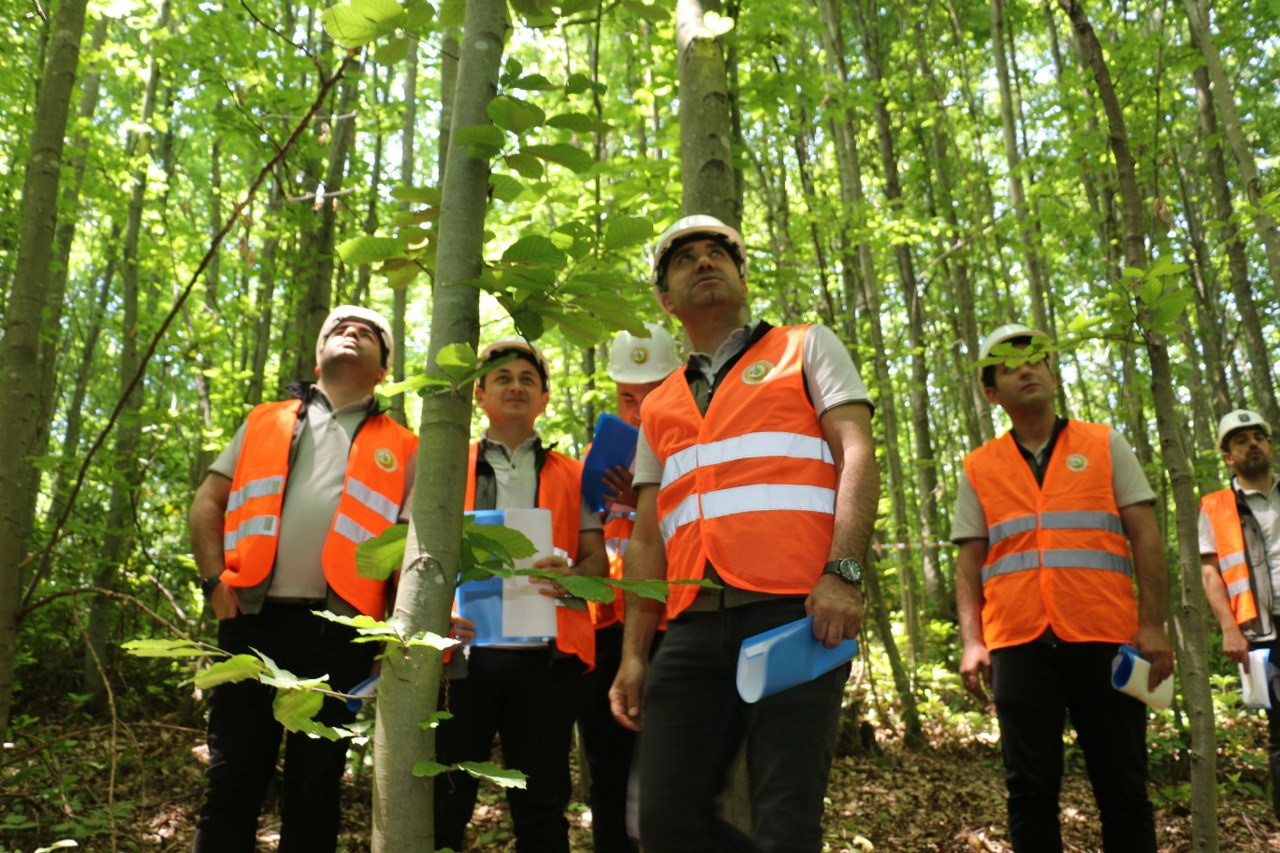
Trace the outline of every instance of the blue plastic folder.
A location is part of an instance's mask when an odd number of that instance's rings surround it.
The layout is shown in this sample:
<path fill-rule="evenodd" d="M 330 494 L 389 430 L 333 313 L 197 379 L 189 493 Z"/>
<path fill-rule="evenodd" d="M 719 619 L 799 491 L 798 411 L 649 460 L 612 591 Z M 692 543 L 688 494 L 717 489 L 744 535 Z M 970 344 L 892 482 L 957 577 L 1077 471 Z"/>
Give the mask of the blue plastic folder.
<path fill-rule="evenodd" d="M 604 413 L 597 420 L 591 447 L 583 463 L 582 490 L 584 501 L 588 507 L 597 512 L 604 510 L 604 496 L 607 491 L 603 478 L 607 470 L 618 465 L 630 468 L 634 458 L 639 430 L 612 414 Z"/>
<path fill-rule="evenodd" d="M 481 580 L 470 581 L 459 585 L 456 591 L 457 612 L 474 623 L 476 635 L 470 644 L 477 647 L 545 642 L 554 639 L 554 635 L 506 634 L 503 629 L 504 621 L 504 578 L 495 576 Z M 507 510 L 483 510 L 466 513 L 474 518 L 477 525 L 505 525 Z M 547 607 L 555 607 L 548 598 Z"/>
<path fill-rule="evenodd" d="M 813 617 L 806 617 L 743 640 L 740 650 L 736 678 L 738 693 L 745 702 L 751 703 L 812 680 L 844 663 L 857 654 L 858 644 L 855 639 L 849 639 L 830 649 L 814 638 L 812 631 Z"/>

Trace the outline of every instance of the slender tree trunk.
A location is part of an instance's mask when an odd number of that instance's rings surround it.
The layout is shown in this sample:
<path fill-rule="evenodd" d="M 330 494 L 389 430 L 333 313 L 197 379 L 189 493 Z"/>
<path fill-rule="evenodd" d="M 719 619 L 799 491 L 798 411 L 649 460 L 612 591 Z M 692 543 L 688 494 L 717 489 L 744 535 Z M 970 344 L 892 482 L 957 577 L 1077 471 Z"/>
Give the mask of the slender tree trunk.
<path fill-rule="evenodd" d="M 1195 487 L 1189 460 L 1179 437 L 1184 420 L 1178 409 L 1167 347 L 1162 337 L 1144 326 L 1143 332 L 1150 363 L 1157 424 L 1163 460 L 1173 492 L 1180 560 L 1181 602 L 1175 613 L 1183 688 L 1191 721 L 1192 849 L 1213 853 L 1218 849 L 1216 766 L 1216 737 L 1213 705 L 1209 684 L 1204 622 L 1207 615 L 1201 586 Z M 1109 125 L 1109 139 L 1116 164 L 1124 221 L 1124 255 L 1127 266 L 1145 270 L 1146 258 L 1141 203 L 1134 160 L 1130 152 L 1123 114 L 1097 35 L 1077 0 L 1058 0 L 1073 24 L 1083 56 L 1092 72 Z M 1150 309 L 1144 307 L 1141 322 L 1150 322 Z"/>
<path fill-rule="evenodd" d="M 407 637 L 429 630 L 442 635 L 447 632 L 460 558 L 472 399 L 471 382 L 454 392 L 425 395 L 422 409 L 419 460 L 414 487 L 412 537 L 406 552 L 392 623 Z M 435 757 L 435 730 L 418 724 L 436 710 L 442 670 L 442 654 L 432 648 L 393 649 L 384 662 L 377 706 L 372 846 L 375 853 L 434 850 L 434 817 L 430 779 L 413 775 L 414 764 Z M 479 291 L 463 283 L 481 274 L 489 163 L 472 155 L 466 146 L 451 146 L 442 195 L 440 237 L 427 372 L 444 377 L 436 359 L 443 347 L 455 344 L 477 345 L 479 331 Z M 457 128 L 489 124 L 486 108 L 496 92 L 506 25 L 504 0 L 469 0 L 459 65 L 452 127 Z"/>
<path fill-rule="evenodd" d="M 724 50 L 721 42 L 703 23 L 703 11 L 720 7 L 711 0 L 676 0 L 676 35 L 679 69 L 679 118 L 681 155 L 682 211 L 685 215 L 708 214 L 736 227 L 741 223 L 742 209 L 735 188 L 735 171 L 732 158 L 732 127 Z"/>
<path fill-rule="evenodd" d="M 251 316 L 253 324 L 250 375 L 246 402 L 251 407 L 263 402 L 265 386 L 265 371 L 270 349 L 272 321 L 274 314 L 275 288 L 277 261 L 280 239 L 274 230 L 270 230 L 265 238 L 259 258 L 257 287 Z M 266 221 L 276 221 L 282 214 L 284 202 L 284 189 L 279 179 L 273 177 L 265 214 Z"/>
<path fill-rule="evenodd" d="M 58 221 L 57 205 L 65 135 L 85 22 L 86 0 L 61 0 L 54 13 L 52 32 L 34 111 L 34 124 L 23 187 L 21 225 L 14 282 L 4 317 L 4 337 L 0 347 L 0 434 L 4 435 L 7 451 L 0 458 L 0 738 L 7 732 L 10 716 L 18 628 L 17 617 L 21 576 L 33 520 L 31 509 L 37 495 L 32 494 L 35 442 L 39 434 L 40 401 L 47 396 L 42 384 L 44 373 L 40 355 L 44 316 L 50 308 L 52 248 Z"/>
<path fill-rule="evenodd" d="M 404 113 L 401 127 L 400 142 L 401 147 L 400 180 L 402 186 L 414 186 L 415 172 L 417 108 L 418 38 L 409 36 L 403 81 L 404 97 Z M 394 289 L 392 319 L 393 332 L 396 341 L 404 342 L 406 338 L 406 317 L 410 283 Z M 406 375 L 406 346 L 397 347 L 394 355 L 393 372 L 394 381 L 403 381 Z M 393 398 L 391 415 L 398 423 L 407 424 L 405 395 L 401 394 Z M 410 205 L 407 201 L 401 203 L 401 209 L 407 211 Z"/>

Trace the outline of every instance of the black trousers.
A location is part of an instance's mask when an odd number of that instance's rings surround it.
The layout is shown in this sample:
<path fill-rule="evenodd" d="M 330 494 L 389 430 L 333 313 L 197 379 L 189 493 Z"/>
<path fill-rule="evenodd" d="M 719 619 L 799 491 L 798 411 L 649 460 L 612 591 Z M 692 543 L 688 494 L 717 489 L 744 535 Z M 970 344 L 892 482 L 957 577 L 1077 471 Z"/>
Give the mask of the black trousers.
<path fill-rule="evenodd" d="M 1076 729 L 1101 817 L 1104 850 L 1114 853 L 1156 853 L 1153 813 L 1147 794 L 1146 705 L 1110 687 L 1110 666 L 1118 645 L 1111 643 L 1036 642 L 992 651 L 993 687 L 1000 727 L 1008 793 L 1009 829 L 1015 851 L 1050 853 L 1063 850 L 1059 821 L 1059 797 L 1063 767 L 1063 728 L 1067 713 Z"/>
<path fill-rule="evenodd" d="M 194 849 L 200 853 L 229 853 L 254 851 L 257 822 L 268 784 L 275 772 L 283 728 L 274 718 L 272 704 L 276 691 L 255 680 L 217 685 L 209 696 L 208 739 L 211 763 L 208 770 L 206 796 L 198 818 Z M 300 677 L 329 676 L 329 684 L 336 690 L 345 692 L 368 677 L 376 650 L 372 644 L 353 644 L 354 630 L 313 615 L 307 607 L 267 603 L 259 615 L 243 615 L 219 622 L 218 645 L 234 655 L 259 650 L 282 668 Z M 303 853 L 335 850 L 340 820 L 340 788 L 348 745 L 346 739 L 334 742 L 300 733 L 285 734 L 285 754 L 281 806 L 281 851 Z M 330 726 L 347 725 L 355 716 L 341 701 L 327 697 L 316 719 Z"/>
<path fill-rule="evenodd" d="M 1266 713 L 1268 724 L 1268 760 L 1272 794 L 1273 813 L 1280 819 L 1280 639 L 1262 643 L 1250 643 L 1251 649 L 1269 648 L 1271 652 L 1268 667 L 1268 681 L 1270 697 L 1272 707 Z"/>
<path fill-rule="evenodd" d="M 445 707 L 453 716 L 440 724 L 437 731 L 437 760 L 445 765 L 466 761 L 489 762 L 495 733 L 499 736 L 505 766 L 527 775 L 526 789 L 508 788 L 506 794 L 515 831 L 517 850 L 523 853 L 569 853 L 568 822 L 564 814 L 572 794 L 569 759 L 574 720 L 585 685 L 581 660 L 556 654 L 549 647 L 528 649 L 471 648 L 466 677 L 447 681 Z M 462 849 L 465 828 L 472 817 L 479 781 L 463 771 L 451 771 L 436 778 L 434 788 L 436 848 Z"/>

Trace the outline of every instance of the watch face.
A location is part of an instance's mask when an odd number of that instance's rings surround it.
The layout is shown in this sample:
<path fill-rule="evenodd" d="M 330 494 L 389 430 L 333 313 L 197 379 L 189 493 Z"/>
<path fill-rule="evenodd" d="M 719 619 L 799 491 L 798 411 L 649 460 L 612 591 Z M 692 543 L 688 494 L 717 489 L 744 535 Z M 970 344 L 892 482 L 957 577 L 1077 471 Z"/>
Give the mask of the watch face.
<path fill-rule="evenodd" d="M 862 580 L 862 566 L 858 561 L 852 558 L 844 558 L 838 562 L 837 571 L 841 578 L 851 583 L 860 583 Z"/>

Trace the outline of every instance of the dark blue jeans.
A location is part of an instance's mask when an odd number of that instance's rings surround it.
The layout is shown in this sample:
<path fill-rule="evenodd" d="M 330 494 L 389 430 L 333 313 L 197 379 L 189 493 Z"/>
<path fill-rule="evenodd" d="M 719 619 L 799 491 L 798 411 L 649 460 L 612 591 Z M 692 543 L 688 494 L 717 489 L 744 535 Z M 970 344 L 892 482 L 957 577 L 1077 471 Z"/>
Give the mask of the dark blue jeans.
<path fill-rule="evenodd" d="M 585 683 L 581 660 L 553 653 L 550 648 L 532 649 L 473 648 L 470 655 L 466 677 L 447 681 L 444 706 L 453 716 L 439 725 L 436 736 L 437 760 L 446 765 L 466 761 L 490 761 L 495 733 L 500 738 L 504 766 L 522 771 L 527 777 L 526 789 L 508 788 L 506 793 L 516 837 L 516 849 L 522 853 L 569 853 L 568 822 L 564 814 L 572 795 L 569 760 L 573 724 Z M 435 832 L 437 848 L 462 849 L 465 829 L 472 815 L 478 790 L 478 780 L 461 770 L 439 775 L 434 782 Z"/>
<path fill-rule="evenodd" d="M 737 661 L 742 640 L 804 616 L 803 599 L 787 598 L 709 612 L 686 612 L 671 623 L 651 665 L 639 751 L 641 844 L 646 853 L 673 851 L 820 851 L 823 806 L 843 691 L 851 667 L 846 664 L 817 679 L 749 705 L 741 700 L 736 689 Z M 745 742 L 755 838 L 748 837 L 716 815 L 715 797 L 724 789 L 730 765 Z"/>
<path fill-rule="evenodd" d="M 209 698 L 208 738 L 210 754 L 206 794 L 197 825 L 194 849 L 199 853 L 254 852 L 258 818 L 266 790 L 275 771 L 283 729 L 273 716 L 272 703 L 276 691 L 254 680 L 214 686 Z M 220 621 L 217 640 L 221 649 L 236 654 L 259 650 L 281 667 L 300 677 L 329 676 L 329 684 L 338 691 L 347 691 L 369 675 L 376 650 L 372 644 L 353 644 L 354 630 L 313 615 L 305 607 L 266 604 L 261 613 Z M 301 733 L 285 734 L 285 756 L 281 803 L 282 822 L 280 852 L 312 853 L 335 850 L 340 820 L 340 789 L 348 742 L 313 738 Z M 317 719 L 329 726 L 347 725 L 355 717 L 341 701 L 327 697 Z"/>
<path fill-rule="evenodd" d="M 992 651 L 993 689 L 1000 726 L 1007 785 L 1010 836 L 1015 850 L 1030 853 L 1051 853 L 1063 850 L 1059 820 L 1059 797 L 1063 767 L 1063 728 L 1068 712 L 1075 728 L 1101 818 L 1104 850 L 1114 853 L 1153 853 L 1157 850 L 1152 809 L 1147 793 L 1146 705 L 1110 687 L 1110 667 L 1118 645 L 1111 643 L 1036 642 Z"/>

